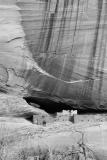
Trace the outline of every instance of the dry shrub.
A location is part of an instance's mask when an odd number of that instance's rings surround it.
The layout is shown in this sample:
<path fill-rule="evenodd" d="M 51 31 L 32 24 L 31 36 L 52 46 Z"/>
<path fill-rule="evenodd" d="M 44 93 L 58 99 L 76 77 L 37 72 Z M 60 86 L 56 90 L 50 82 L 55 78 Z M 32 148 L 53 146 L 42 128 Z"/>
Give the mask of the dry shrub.
<path fill-rule="evenodd" d="M 75 145 L 69 146 L 60 145 L 56 147 L 52 150 L 52 160 L 97 160 L 92 151 L 85 146 L 86 145 L 78 146 L 80 145 L 74 146 Z"/>
<path fill-rule="evenodd" d="M 31 148 L 27 149 L 29 148 L 24 148 L 18 152 L 16 156 L 15 157 L 14 156 L 15 160 L 27 160 L 31 158 L 37 160 L 48 160 L 49 158 L 49 153 L 47 149 L 45 148 L 41 148 L 43 147 L 39 146 L 35 149 L 36 148 Z"/>
<path fill-rule="evenodd" d="M 31 160 L 35 159 L 33 160 L 38 160 L 37 157 L 39 157 L 39 160 L 49 160 L 49 150 L 46 144 L 45 144 L 40 141 L 40 145 L 37 140 L 38 139 L 30 139 L 26 140 L 24 142 L 24 140 L 20 142 L 15 142 L 11 144 L 7 145 L 9 146 L 4 145 L 6 146 L 2 146 L 0 157 L 1 158 L 0 160 Z"/>

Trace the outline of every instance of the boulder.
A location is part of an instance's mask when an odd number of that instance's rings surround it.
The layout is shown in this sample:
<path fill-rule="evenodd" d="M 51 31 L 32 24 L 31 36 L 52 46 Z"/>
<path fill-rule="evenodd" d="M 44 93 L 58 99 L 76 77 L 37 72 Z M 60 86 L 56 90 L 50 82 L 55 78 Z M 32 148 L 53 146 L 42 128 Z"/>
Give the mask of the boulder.
<path fill-rule="evenodd" d="M 3 117 L 22 117 L 26 118 L 34 115 L 36 116 L 39 115 L 43 115 L 41 116 L 46 115 L 44 116 L 49 115 L 46 112 L 38 108 L 32 106 L 27 103 L 22 97 L 14 96 L 12 95 L 0 94 L 0 116 Z M 38 105 L 36 106 L 38 107 Z"/>

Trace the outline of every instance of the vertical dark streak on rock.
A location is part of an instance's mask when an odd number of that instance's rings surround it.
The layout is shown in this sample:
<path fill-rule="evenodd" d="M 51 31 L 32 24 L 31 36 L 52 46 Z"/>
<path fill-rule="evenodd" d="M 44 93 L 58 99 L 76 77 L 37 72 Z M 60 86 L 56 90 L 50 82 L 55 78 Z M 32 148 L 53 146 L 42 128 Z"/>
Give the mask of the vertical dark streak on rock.
<path fill-rule="evenodd" d="M 71 57 L 72 55 L 71 60 L 72 67 L 71 70 L 71 78 L 73 73 L 73 72 L 76 60 L 76 54 L 73 55 L 73 50 L 75 38 L 77 30 L 78 18 L 79 14 L 79 10 L 80 0 L 78 0 L 78 3 L 76 17 L 76 22 L 74 31 L 72 44 L 71 51 Z"/>
<path fill-rule="evenodd" d="M 99 105 L 101 102 L 101 92 L 103 84 L 103 83 L 104 69 L 103 71 L 105 63 L 106 51 L 106 46 L 107 38 L 105 38 L 105 41 L 104 41 L 103 41 L 105 34 L 104 30 L 105 32 L 105 25 L 106 23 L 105 22 L 107 18 L 107 2 L 105 5 L 105 12 L 104 16 L 103 29 L 102 37 L 101 41 L 102 41 L 102 45 L 100 51 L 102 54 L 101 68 L 100 74 L 99 77 L 100 79 L 99 84 L 99 88 L 98 93 L 99 91 L 99 96 L 98 101 L 99 99 Z M 103 51 L 101 52 L 102 47 L 104 47 Z M 104 42 L 104 45 L 103 43 Z"/>
<path fill-rule="evenodd" d="M 46 35 L 48 28 L 48 23 L 49 19 L 50 9 L 51 0 L 47 0 L 45 1 L 44 14 L 43 23 L 41 28 L 40 35 L 38 39 L 39 39 L 38 44 L 36 50 L 37 53 L 39 54 L 44 51 L 44 44 L 46 40 Z M 40 68 L 44 68 L 44 62 L 46 61 L 46 57 L 44 57 L 40 60 L 39 65 L 42 67 Z M 43 83 L 43 79 L 39 79 L 41 80 L 37 81 L 37 84 L 36 84 L 38 87 L 39 89 L 39 85 Z"/>
<path fill-rule="evenodd" d="M 73 9 L 74 0 L 71 0 L 71 12 L 69 20 L 68 24 L 69 22 L 69 33 L 71 31 L 70 24 L 72 19 L 72 15 Z"/>
<path fill-rule="evenodd" d="M 47 33 L 48 21 L 49 16 L 50 4 L 51 0 L 47 1 L 46 2 L 45 7 L 44 18 L 43 23 L 40 34 L 38 43 L 37 47 L 36 52 L 38 52 L 38 55 L 40 53 L 43 48 L 43 46 L 45 39 L 46 31 Z"/>
<path fill-rule="evenodd" d="M 98 0 L 98 12 L 96 26 L 95 31 L 95 35 L 93 45 L 92 51 L 90 55 L 88 65 L 87 72 L 86 76 L 87 75 L 86 77 L 88 77 L 90 81 L 89 82 L 85 82 L 85 88 L 84 86 L 85 91 L 84 95 L 86 95 L 90 100 L 92 96 L 92 94 L 94 82 L 93 78 L 94 72 L 95 59 L 97 46 L 99 31 L 100 22 L 102 10 L 103 0 Z"/>
<path fill-rule="evenodd" d="M 64 4 L 62 16 L 60 26 L 60 30 L 59 31 L 57 43 L 56 48 L 56 54 L 57 52 L 57 48 L 59 50 L 60 47 L 61 49 L 61 45 L 63 41 L 64 34 L 66 22 L 66 18 L 68 10 L 69 0 L 64 0 Z M 56 85 L 54 87 L 54 91 L 52 92 L 56 92 L 57 88 L 57 82 Z M 70 19 L 71 21 L 72 13 L 72 7 L 71 9 L 71 14 Z M 61 72 L 59 76 L 61 77 L 59 77 L 61 80 L 62 73 Z M 73 1 L 75 0 L 72 0 L 72 5 L 73 3 Z M 70 21 L 69 22 L 70 24 Z"/>
<path fill-rule="evenodd" d="M 49 47 L 52 34 L 54 24 L 56 21 L 55 22 L 58 10 L 59 0 L 57 0 L 56 6 L 55 9 L 55 13 L 52 13 L 50 17 L 50 21 L 48 34 L 45 46 L 45 52 L 47 52 Z"/>
<path fill-rule="evenodd" d="M 79 5 L 80 5 L 80 0 L 78 0 L 77 13 L 76 13 L 76 24 L 75 24 L 75 30 L 74 31 L 75 33 L 74 33 L 74 36 L 73 36 L 75 40 L 75 34 L 76 34 L 77 24 L 78 22 L 77 21 L 78 21 L 78 16 L 79 16 Z M 75 1 L 73 0 L 71 1 L 71 14 L 70 14 L 70 20 L 69 20 L 69 24 L 71 21 L 72 19 L 73 6 Z M 71 58 L 71 63 L 74 64 L 72 65 L 72 68 L 74 67 L 73 65 L 75 65 L 75 62 L 74 61 L 77 60 L 75 59 L 77 57 L 75 56 L 75 58 L 74 57 L 70 57 Z M 62 79 L 62 75 L 63 75 L 63 70 L 60 76 L 60 79 Z M 64 28 L 64 27 L 62 27 L 62 24 L 60 25 L 61 28 Z M 59 39 L 58 40 L 60 39 L 60 33 L 59 33 Z M 63 16 L 62 16 L 62 22 L 63 22 Z M 57 91 L 57 84 L 56 87 L 55 87 Z M 63 10 L 63 15 L 64 15 L 64 10 Z M 70 31 L 71 31 L 71 28 L 70 28 Z M 55 89 L 54 89 L 54 92 L 55 92 Z M 67 4 L 68 5 L 69 3 Z M 61 30 L 60 30 L 61 33 Z M 57 44 L 58 44 L 58 41 Z M 73 70 L 73 69 L 70 69 Z M 65 71 L 66 72 L 66 70 Z M 72 73 L 72 71 L 71 72 Z M 72 76 L 72 74 L 71 75 Z M 73 45 L 73 44 L 72 44 Z M 73 62 L 74 62 L 74 63 Z"/>
<path fill-rule="evenodd" d="M 44 52 L 47 53 L 49 48 L 52 37 L 53 28 L 57 20 L 57 17 L 59 5 L 59 0 L 55 1 L 56 3 L 55 9 L 54 13 L 51 13 L 49 23 L 47 25 L 47 30 L 48 34 L 46 39 L 46 37 L 42 37 L 43 41 L 44 44 L 45 42 L 44 48 Z M 49 69 L 50 71 L 50 67 L 48 67 L 48 63 L 50 62 L 48 59 L 49 54 L 50 53 L 46 54 L 45 58 L 44 56 L 43 58 L 40 65 L 41 67 L 46 68 L 44 69 L 48 72 Z M 46 6 L 46 11 L 48 12 L 47 15 L 48 13 L 48 17 L 49 19 L 49 15 L 50 13 L 48 8 L 48 11 Z M 42 28 L 44 29 L 45 25 L 44 24 Z M 51 4 L 49 4 L 48 3 L 49 8 Z M 42 47 L 41 44 L 40 47 Z M 51 1 L 49 2 L 51 3 Z M 46 15 L 45 16 L 46 18 Z M 42 85 L 42 82 L 41 83 Z"/>
<path fill-rule="evenodd" d="M 49 27 L 48 34 L 46 42 L 44 51 L 47 53 L 49 46 L 51 38 L 53 28 L 54 20 L 54 14 L 53 12 L 50 16 L 50 22 Z"/>
<path fill-rule="evenodd" d="M 49 27 L 48 31 L 48 35 L 46 40 L 44 52 L 47 53 L 51 42 L 52 36 L 53 28 L 57 20 L 57 16 L 59 4 L 59 0 L 57 0 L 55 10 L 55 12 L 50 15 L 50 19 L 48 29 Z M 50 57 L 49 52 L 43 60 L 42 59 L 43 66 L 44 66 L 46 71 L 49 72 L 46 70 L 49 70 L 49 67 L 47 66 L 49 61 L 48 62 L 48 57 L 49 55 Z"/>
<path fill-rule="evenodd" d="M 79 12 L 79 6 L 80 0 L 78 0 L 78 4 L 76 17 L 76 22 L 74 32 L 73 36 L 73 40 L 71 49 L 71 53 L 72 55 L 72 51 L 74 46 L 74 42 L 76 33 L 78 20 Z"/>
<path fill-rule="evenodd" d="M 74 0 L 71 0 L 71 4 L 73 7 L 74 1 Z"/>
<path fill-rule="evenodd" d="M 71 5 L 70 3 L 71 7 L 71 11 L 70 15 L 69 22 L 67 22 L 67 25 L 69 23 L 69 33 L 71 30 L 70 25 L 72 17 L 73 8 L 74 0 L 71 0 Z M 58 91 L 57 90 L 57 82 L 56 85 L 54 87 L 54 92 Z M 61 75 L 62 77 L 62 73 L 60 76 L 60 80 L 62 78 Z M 57 43 L 58 45 L 58 42 Z M 63 72 L 63 71 L 62 70 L 62 72 Z"/>
<path fill-rule="evenodd" d="M 59 0 L 57 0 L 55 11 L 55 15 L 57 15 L 59 4 Z"/>
<path fill-rule="evenodd" d="M 101 60 L 101 56 L 103 43 L 104 33 L 104 25 L 106 24 L 103 24 L 102 29 L 103 27 L 102 31 L 103 29 L 102 34 L 100 46 L 99 52 L 97 65 L 96 70 L 96 77 L 99 77 L 99 68 Z"/>
<path fill-rule="evenodd" d="M 61 48 L 61 45 L 63 41 L 63 39 L 65 28 L 66 21 L 67 9 L 69 2 L 69 0 L 64 0 L 64 6 L 61 20 L 60 28 L 57 42 L 56 51 L 57 53 L 57 49 Z"/>
<path fill-rule="evenodd" d="M 98 101 L 99 99 L 99 104 L 100 106 L 101 96 L 101 92 L 103 83 L 103 79 L 104 71 L 103 72 L 105 62 L 106 52 L 105 50 L 107 49 L 105 49 L 104 49 L 102 57 L 101 69 L 99 79 L 100 79 L 99 84 L 99 89 L 98 90 L 99 96 Z M 104 47 L 106 48 L 106 46 Z"/>

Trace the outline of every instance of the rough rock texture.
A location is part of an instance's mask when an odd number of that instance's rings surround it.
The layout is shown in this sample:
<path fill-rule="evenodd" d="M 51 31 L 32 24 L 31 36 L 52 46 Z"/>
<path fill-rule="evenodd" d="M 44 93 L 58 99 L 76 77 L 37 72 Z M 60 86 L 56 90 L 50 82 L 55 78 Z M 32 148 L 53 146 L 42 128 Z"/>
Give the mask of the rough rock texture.
<path fill-rule="evenodd" d="M 52 96 L 56 95 L 62 98 L 69 98 L 78 103 L 77 109 L 82 104 L 83 108 L 88 107 L 86 108 L 107 109 L 107 102 L 106 65 L 106 51 L 107 31 L 106 26 L 107 16 L 107 7 L 106 0 L 52 0 L 8 0 L 0 0 L 0 89 L 2 92 L 15 93 L 25 95 L 36 96 L 36 92 L 47 93 Z"/>
<path fill-rule="evenodd" d="M 47 116 L 48 114 L 44 111 L 38 108 L 28 105 L 26 101 L 20 97 L 9 95 L 4 94 L 0 94 L 0 116 L 3 117 L 3 116 L 10 117 L 25 117 L 25 118 L 35 115 L 43 115 Z"/>
<path fill-rule="evenodd" d="M 59 158 L 62 160 L 99 160 L 107 160 L 107 122 L 82 124 L 62 123 L 54 123 L 45 127 L 35 125 L 24 119 L 28 116 L 40 114 L 47 114 L 40 110 L 28 105 L 21 97 L 33 97 L 33 100 L 48 106 L 53 103 L 53 107 L 58 107 L 59 105 L 67 107 L 66 105 L 71 106 L 76 109 L 88 109 L 105 110 L 107 109 L 106 60 L 106 51 L 107 31 L 106 27 L 107 15 L 107 5 L 106 0 L 26 0 L 0 0 L 0 92 L 4 92 L 5 94 L 0 95 L 0 160 L 35 160 L 39 155 L 39 159 L 52 160 L 58 160 Z"/>

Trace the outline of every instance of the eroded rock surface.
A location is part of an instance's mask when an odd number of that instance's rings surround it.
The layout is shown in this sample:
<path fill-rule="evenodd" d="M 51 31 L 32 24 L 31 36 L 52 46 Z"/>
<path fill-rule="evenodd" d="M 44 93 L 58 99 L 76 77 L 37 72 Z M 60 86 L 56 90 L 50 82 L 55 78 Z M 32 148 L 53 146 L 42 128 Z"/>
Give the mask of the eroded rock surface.
<path fill-rule="evenodd" d="M 35 115 L 46 115 L 44 116 L 49 115 L 46 112 L 38 108 L 28 105 L 26 101 L 20 97 L 14 96 L 12 95 L 0 94 L 0 115 L 1 117 L 5 116 L 12 117 L 26 117 L 24 118 L 29 117 Z"/>
<path fill-rule="evenodd" d="M 70 123 L 54 123 L 45 127 L 33 124 L 24 118 L 29 115 L 46 114 L 46 113 L 27 104 L 21 97 L 33 97 L 38 105 L 46 105 L 46 107 L 52 107 L 50 104 L 57 108 L 61 105 L 62 106 L 85 110 L 95 109 L 96 110 L 106 110 L 107 108 L 106 61 L 106 46 L 107 37 L 106 21 L 107 9 L 106 0 L 52 0 L 0 0 L 0 92 L 5 93 L 0 96 L 0 159 L 5 160 L 22 160 L 34 159 L 38 157 L 41 159 L 52 159 L 56 160 L 58 159 L 87 160 L 107 160 L 107 126 L 106 122 L 81 124 L 77 125 Z"/>
<path fill-rule="evenodd" d="M 48 0 L 30 0 L 32 1 L 24 0 L 0 0 L 0 90 L 4 92 L 20 94 L 28 96 L 35 96 L 37 92 L 46 93 L 50 94 L 52 96 L 56 95 L 61 98 L 70 99 L 77 102 L 77 109 L 82 102 L 83 108 L 91 108 L 102 109 L 106 109 L 107 103 L 106 67 L 106 36 L 107 32 L 106 25 L 106 0 L 89 0 L 85 1 L 81 0 L 56 0 L 52 1 Z"/>

